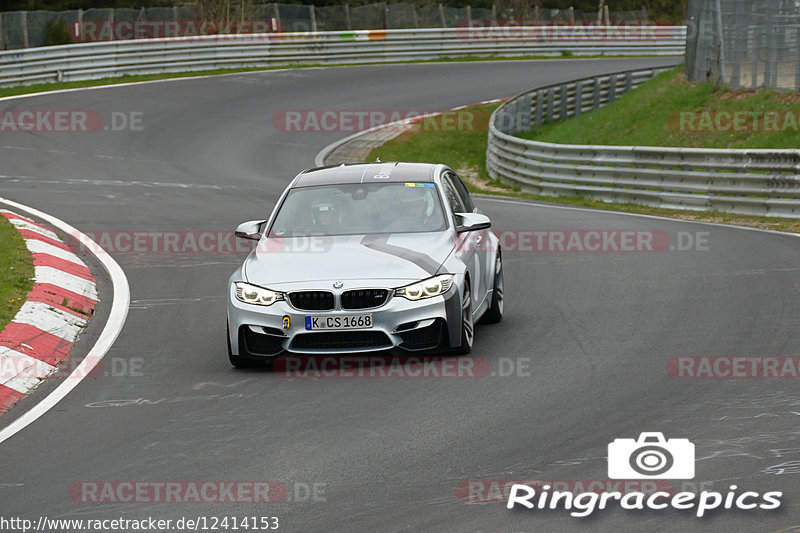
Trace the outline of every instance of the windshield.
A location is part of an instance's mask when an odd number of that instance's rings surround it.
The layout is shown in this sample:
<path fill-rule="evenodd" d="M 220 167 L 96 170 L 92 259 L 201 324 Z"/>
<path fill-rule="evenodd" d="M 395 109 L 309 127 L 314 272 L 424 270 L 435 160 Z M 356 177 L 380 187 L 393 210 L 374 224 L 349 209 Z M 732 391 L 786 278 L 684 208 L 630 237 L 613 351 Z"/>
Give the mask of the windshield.
<path fill-rule="evenodd" d="M 344 184 L 291 189 L 286 197 L 270 229 L 269 237 L 293 237 L 311 235 L 342 235 L 388 233 L 407 233 L 441 231 L 447 227 L 436 187 L 433 183 L 371 183 L 367 184 Z"/>

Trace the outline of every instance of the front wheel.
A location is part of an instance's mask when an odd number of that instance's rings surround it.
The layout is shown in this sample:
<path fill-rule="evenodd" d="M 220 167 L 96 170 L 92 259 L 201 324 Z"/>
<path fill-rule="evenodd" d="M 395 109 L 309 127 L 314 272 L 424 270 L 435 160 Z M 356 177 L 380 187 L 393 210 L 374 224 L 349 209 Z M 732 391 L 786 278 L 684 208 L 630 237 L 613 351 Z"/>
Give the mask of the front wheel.
<path fill-rule="evenodd" d="M 470 287 L 468 281 L 464 289 L 464 293 L 462 299 L 462 309 L 461 318 L 462 322 L 461 329 L 460 345 L 453 351 L 457 355 L 466 355 L 471 353 L 474 340 L 474 325 L 472 317 L 472 304 Z"/>
<path fill-rule="evenodd" d="M 504 307 L 503 296 L 504 285 L 502 259 L 501 252 L 498 250 L 495 266 L 495 270 L 494 281 L 491 304 L 489 308 L 484 315 L 482 322 L 488 324 L 498 323 L 502 320 Z"/>

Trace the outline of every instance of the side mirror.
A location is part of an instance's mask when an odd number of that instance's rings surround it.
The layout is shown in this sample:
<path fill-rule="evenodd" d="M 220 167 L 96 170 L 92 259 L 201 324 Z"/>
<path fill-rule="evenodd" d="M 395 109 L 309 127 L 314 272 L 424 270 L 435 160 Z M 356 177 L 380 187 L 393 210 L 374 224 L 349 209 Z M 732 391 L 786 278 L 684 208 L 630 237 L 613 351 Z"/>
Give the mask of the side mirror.
<path fill-rule="evenodd" d="M 457 224 L 456 231 L 459 233 L 489 229 L 491 226 L 491 220 L 485 215 L 477 213 L 456 213 L 455 215 Z"/>
<path fill-rule="evenodd" d="M 251 221 L 240 224 L 235 231 L 235 236 L 239 238 L 258 240 L 262 237 L 261 227 L 266 221 Z"/>

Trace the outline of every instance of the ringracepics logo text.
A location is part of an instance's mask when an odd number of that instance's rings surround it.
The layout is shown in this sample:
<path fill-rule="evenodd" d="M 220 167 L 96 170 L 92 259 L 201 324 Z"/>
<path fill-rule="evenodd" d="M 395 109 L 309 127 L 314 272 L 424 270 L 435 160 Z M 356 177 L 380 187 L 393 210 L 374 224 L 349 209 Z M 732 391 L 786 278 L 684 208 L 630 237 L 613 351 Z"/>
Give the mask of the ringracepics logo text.
<path fill-rule="evenodd" d="M 694 511 L 698 518 L 713 510 L 751 510 L 755 509 L 774 510 L 780 507 L 783 493 L 779 491 L 770 491 L 763 494 L 747 490 L 741 491 L 737 485 L 730 485 L 727 493 L 705 490 L 698 493 L 689 491 L 673 492 L 661 488 L 655 491 L 635 490 L 623 492 L 617 489 L 601 492 L 587 490 L 577 494 L 573 491 L 562 490 L 554 484 L 536 485 L 517 483 L 512 486 L 508 494 L 507 509 L 513 509 L 517 506 L 532 510 L 566 510 L 574 517 L 587 517 L 599 510 L 603 510 L 613 503 L 626 510 L 662 510 L 669 509 Z M 610 479 L 652 479 L 656 480 L 673 479 L 693 479 L 695 470 L 694 444 L 686 439 L 665 439 L 661 432 L 641 433 L 639 439 L 617 439 L 608 445 L 608 473 Z"/>
<path fill-rule="evenodd" d="M 729 510 L 733 509 L 750 510 L 758 508 L 766 511 L 780 508 L 782 492 L 775 491 L 762 494 L 750 491 L 738 492 L 737 485 L 732 485 L 726 494 L 714 491 L 703 491 L 698 494 L 691 492 L 679 492 L 673 495 L 664 491 L 658 491 L 651 494 L 635 491 L 623 494 L 617 491 L 599 493 L 593 492 L 586 492 L 575 495 L 568 491 L 551 491 L 551 485 L 545 485 L 538 489 L 524 484 L 514 484 L 511 489 L 506 507 L 513 510 L 517 504 L 528 509 L 551 510 L 562 508 L 570 512 L 572 517 L 587 517 L 599 510 L 605 510 L 611 502 L 617 502 L 622 509 L 631 510 L 662 510 L 670 508 L 680 510 L 695 510 L 696 517 L 702 517 L 709 511 L 717 509 Z"/>

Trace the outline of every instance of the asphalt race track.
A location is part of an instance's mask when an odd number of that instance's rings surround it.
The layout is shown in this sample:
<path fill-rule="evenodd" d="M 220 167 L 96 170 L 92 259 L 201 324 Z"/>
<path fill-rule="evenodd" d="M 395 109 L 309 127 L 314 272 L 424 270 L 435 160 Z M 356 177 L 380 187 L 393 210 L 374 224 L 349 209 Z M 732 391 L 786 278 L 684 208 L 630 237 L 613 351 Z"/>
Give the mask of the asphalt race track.
<path fill-rule="evenodd" d="M 506 318 L 498 325 L 477 327 L 474 357 L 490 361 L 492 375 L 463 379 L 289 379 L 265 372 L 234 370 L 227 361 L 224 332 L 226 279 L 245 256 L 241 253 L 132 253 L 109 249 L 129 277 L 132 304 L 124 330 L 105 360 L 108 376 L 86 379 L 52 410 L 0 446 L 0 515 L 30 518 L 147 518 L 278 516 L 284 531 L 752 531 L 775 532 L 797 525 L 800 496 L 800 397 L 793 379 L 685 379 L 669 376 L 667 362 L 677 356 L 800 356 L 800 241 L 794 237 L 726 227 L 480 198 L 495 227 L 519 236 L 517 249 L 505 252 Z M 515 94 L 534 86 L 605 72 L 675 63 L 675 59 L 644 59 L 442 63 L 275 71 L 64 93 L 4 102 L 3 109 L 91 110 L 141 118 L 141 129 L 87 133 L 0 133 L 0 196 L 41 209 L 86 232 L 231 232 L 241 221 L 266 218 L 287 182 L 325 146 L 350 132 L 304 133 L 276 131 L 273 114 L 296 109 L 437 110 Z M 618 438 L 635 438 L 644 430 L 692 440 L 696 446 L 696 476 L 691 482 L 672 481 L 673 490 L 784 491 L 782 510 L 719 510 L 700 520 L 691 512 L 602 510 L 587 518 L 574 518 L 564 511 L 509 511 L 503 501 L 483 502 L 463 490 L 471 480 L 607 480 L 606 445 Z M 280 481 L 288 497 L 279 503 L 86 503 L 74 491 L 85 481 Z M 639 231 L 670 240 L 659 252 L 541 253 L 526 248 L 526 231 L 570 232 L 574 230 Z M 54 388 L 47 382 L 0 420 L 4 427 Z M 102 326 L 103 308 L 83 338 L 86 348 Z M 107 314 L 109 282 L 98 276 Z"/>

